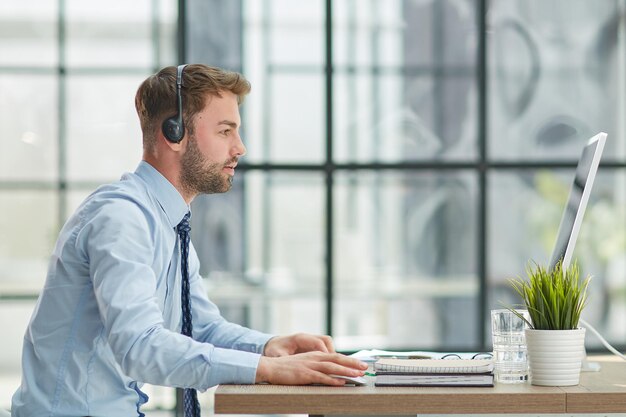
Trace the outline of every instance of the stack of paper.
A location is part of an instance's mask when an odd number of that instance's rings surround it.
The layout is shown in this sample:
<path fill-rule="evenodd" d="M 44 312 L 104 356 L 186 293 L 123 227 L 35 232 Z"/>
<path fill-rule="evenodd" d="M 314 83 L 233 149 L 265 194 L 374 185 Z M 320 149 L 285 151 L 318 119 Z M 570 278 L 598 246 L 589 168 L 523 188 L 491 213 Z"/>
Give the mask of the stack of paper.
<path fill-rule="evenodd" d="M 494 385 L 493 372 L 493 361 L 489 359 L 432 359 L 380 359 L 373 365 L 376 372 L 376 386 L 477 386 L 490 387 Z"/>

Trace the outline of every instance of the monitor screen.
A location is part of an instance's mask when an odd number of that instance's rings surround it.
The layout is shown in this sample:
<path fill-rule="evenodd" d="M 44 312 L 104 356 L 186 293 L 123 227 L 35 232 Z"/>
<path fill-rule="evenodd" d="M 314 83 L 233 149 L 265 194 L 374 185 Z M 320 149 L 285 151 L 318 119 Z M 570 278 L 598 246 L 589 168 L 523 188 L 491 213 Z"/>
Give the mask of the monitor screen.
<path fill-rule="evenodd" d="M 567 269 L 570 265 L 577 237 L 601 157 L 607 135 L 606 133 L 599 133 L 591 138 L 583 150 L 577 166 L 574 178 L 560 224 L 555 245 L 549 266 L 552 271 L 560 260 L 563 260 L 563 270 Z"/>

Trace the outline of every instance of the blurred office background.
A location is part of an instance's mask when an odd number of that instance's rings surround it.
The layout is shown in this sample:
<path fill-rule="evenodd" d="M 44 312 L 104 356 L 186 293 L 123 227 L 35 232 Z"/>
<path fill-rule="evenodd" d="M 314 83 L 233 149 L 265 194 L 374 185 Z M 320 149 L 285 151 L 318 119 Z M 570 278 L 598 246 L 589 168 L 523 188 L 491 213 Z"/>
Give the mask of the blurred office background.
<path fill-rule="evenodd" d="M 0 2 L 0 339 L 0 407 L 7 407 L 19 382 L 21 339 L 46 274 L 47 261 L 60 227 L 84 197 L 99 185 L 135 168 L 141 156 L 141 134 L 132 99 L 141 80 L 164 66 L 197 61 L 241 71 L 254 86 L 242 109 L 244 141 L 249 149 L 230 193 L 195 199 L 192 238 L 201 258 L 208 294 L 231 320 L 271 333 L 313 332 L 333 334 L 337 349 L 348 352 L 364 348 L 490 351 L 488 310 L 517 301 L 506 280 L 523 273 L 528 261 L 548 262 L 578 156 L 587 139 L 598 131 L 608 132 L 608 142 L 575 252 L 584 273 L 594 275 L 585 319 L 623 352 L 626 346 L 626 0 L 107 0 L 24 0 Z M 173 410 L 176 398 L 172 389 L 150 386 L 150 409 Z M 587 335 L 588 350 L 602 348 L 593 335 Z M 210 392 L 201 398 L 210 407 Z"/>

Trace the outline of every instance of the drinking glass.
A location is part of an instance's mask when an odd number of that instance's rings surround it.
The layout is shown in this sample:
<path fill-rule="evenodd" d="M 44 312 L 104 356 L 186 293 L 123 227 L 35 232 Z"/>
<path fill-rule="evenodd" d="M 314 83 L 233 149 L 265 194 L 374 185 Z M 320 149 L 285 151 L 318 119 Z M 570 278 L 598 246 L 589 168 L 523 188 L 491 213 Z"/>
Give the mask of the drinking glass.
<path fill-rule="evenodd" d="M 506 309 L 491 310 L 491 318 L 495 382 L 503 383 L 525 383 L 528 379 L 528 370 L 527 347 L 525 337 L 525 330 L 528 326 L 526 322 L 510 310 Z M 527 310 L 515 310 L 528 320 L 529 320 L 529 315 Z"/>

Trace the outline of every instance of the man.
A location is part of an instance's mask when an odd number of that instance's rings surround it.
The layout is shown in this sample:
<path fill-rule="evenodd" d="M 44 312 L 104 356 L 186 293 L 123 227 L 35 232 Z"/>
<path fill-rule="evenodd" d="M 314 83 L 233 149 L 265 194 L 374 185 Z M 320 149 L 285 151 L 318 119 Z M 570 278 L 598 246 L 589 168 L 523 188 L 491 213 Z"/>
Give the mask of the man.
<path fill-rule="evenodd" d="M 249 83 L 239 74 L 201 65 L 167 67 L 145 80 L 138 89 L 135 102 L 143 134 L 143 159 L 134 173 L 123 175 L 120 181 L 101 187 L 86 199 L 63 227 L 50 262 L 47 278 L 24 338 L 22 384 L 13 397 L 12 416 L 143 416 L 139 407 L 149 399 L 140 389 L 142 383 L 184 388 L 185 411 L 193 415 L 200 415 L 195 392 L 222 383 L 326 384 L 341 385 L 345 382 L 330 375 L 363 376 L 366 365 L 354 359 L 335 353 L 330 337 L 301 334 L 274 337 L 227 322 L 207 297 L 199 273 L 199 260 L 189 240 L 190 203 L 199 193 L 221 193 L 229 190 L 239 158 L 246 152 L 238 131 L 241 124 L 239 105 L 250 89 Z"/>

